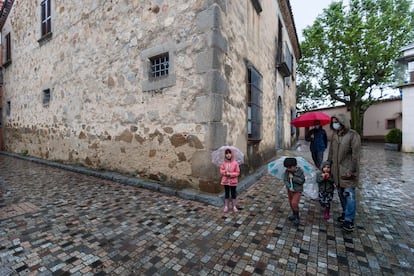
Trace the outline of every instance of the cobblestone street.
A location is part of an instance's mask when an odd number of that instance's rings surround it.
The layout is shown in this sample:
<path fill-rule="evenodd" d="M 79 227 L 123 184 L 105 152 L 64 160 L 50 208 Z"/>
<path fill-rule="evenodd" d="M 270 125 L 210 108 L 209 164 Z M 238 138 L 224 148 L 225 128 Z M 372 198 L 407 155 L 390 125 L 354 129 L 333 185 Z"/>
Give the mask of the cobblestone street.
<path fill-rule="evenodd" d="M 361 179 L 354 233 L 344 233 L 336 219 L 340 214 L 337 194 L 332 204 L 331 219 L 325 222 L 319 202 L 301 196 L 301 226 L 295 227 L 287 218 L 290 214 L 286 193 L 281 181 L 268 175 L 264 176 L 238 196 L 239 213 L 223 215 L 222 208 L 140 188 L 133 187 L 0 154 L 0 187 L 4 193 L 4 206 L 0 208 L 0 275 L 357 275 L 414 275 L 414 154 L 409 154 L 384 150 L 382 144 L 364 144 L 361 165 Z M 304 150 L 294 152 L 309 158 L 311 153 Z"/>

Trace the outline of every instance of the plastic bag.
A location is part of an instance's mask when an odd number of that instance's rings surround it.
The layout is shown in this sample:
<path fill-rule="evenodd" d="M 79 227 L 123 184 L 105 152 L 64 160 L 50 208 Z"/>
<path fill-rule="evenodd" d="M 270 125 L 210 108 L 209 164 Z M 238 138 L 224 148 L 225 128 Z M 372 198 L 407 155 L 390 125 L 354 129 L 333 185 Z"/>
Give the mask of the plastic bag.
<path fill-rule="evenodd" d="M 303 194 L 311 199 L 315 200 L 319 198 L 319 191 L 318 184 L 315 182 L 305 182 L 303 186 Z"/>

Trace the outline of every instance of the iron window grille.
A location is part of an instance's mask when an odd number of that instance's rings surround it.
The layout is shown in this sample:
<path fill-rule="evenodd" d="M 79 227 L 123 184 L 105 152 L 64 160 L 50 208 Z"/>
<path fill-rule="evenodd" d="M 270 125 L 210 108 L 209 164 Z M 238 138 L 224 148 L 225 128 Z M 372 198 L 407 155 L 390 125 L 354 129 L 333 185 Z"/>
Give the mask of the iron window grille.
<path fill-rule="evenodd" d="M 262 82 L 263 78 L 259 72 L 251 65 L 248 65 L 248 81 L 247 85 L 248 93 L 248 100 L 247 104 L 248 108 L 247 112 L 248 126 L 247 124 L 248 132 L 248 136 L 249 140 L 262 140 L 262 114 L 263 110 L 262 103 L 262 93 L 263 95 L 262 86 Z"/>
<path fill-rule="evenodd" d="M 51 1 L 49 0 L 45 0 L 41 2 L 41 35 L 42 37 L 50 33 L 51 33 Z"/>
<path fill-rule="evenodd" d="M 169 57 L 168 53 L 166 53 L 156 56 L 150 58 L 151 67 L 150 76 L 151 79 L 156 79 L 161 77 L 166 76 L 169 74 Z"/>

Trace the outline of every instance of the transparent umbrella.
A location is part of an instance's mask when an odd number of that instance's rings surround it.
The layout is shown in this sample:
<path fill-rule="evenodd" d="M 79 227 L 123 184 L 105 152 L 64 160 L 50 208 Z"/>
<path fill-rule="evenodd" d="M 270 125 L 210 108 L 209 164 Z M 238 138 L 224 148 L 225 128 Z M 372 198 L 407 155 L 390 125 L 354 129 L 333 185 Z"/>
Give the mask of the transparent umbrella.
<path fill-rule="evenodd" d="M 239 164 L 243 164 L 244 162 L 244 155 L 237 147 L 231 146 L 223 146 L 216 150 L 211 153 L 212 163 L 213 163 L 219 167 L 224 160 L 225 158 L 225 153 L 226 149 L 230 149 L 232 151 L 233 157 Z"/>
<path fill-rule="evenodd" d="M 304 172 L 305 177 L 304 192 L 305 195 L 315 200 L 318 196 L 318 186 L 316 182 L 316 176 L 318 169 L 307 160 L 305 158 L 298 156 L 283 156 L 269 163 L 268 164 L 268 173 L 274 176 L 279 179 L 283 180 L 285 171 L 284 162 L 285 158 L 292 157 L 296 158 L 298 167 L 301 167 Z"/>

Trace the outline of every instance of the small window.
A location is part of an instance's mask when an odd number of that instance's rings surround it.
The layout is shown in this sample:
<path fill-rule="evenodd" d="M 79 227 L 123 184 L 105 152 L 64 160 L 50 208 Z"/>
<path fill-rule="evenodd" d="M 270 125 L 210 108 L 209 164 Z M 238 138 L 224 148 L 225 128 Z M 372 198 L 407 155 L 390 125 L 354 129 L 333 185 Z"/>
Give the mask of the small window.
<path fill-rule="evenodd" d="M 168 53 L 165 53 L 160 55 L 153 57 L 150 58 L 151 66 L 150 79 L 155 79 L 169 74 L 169 57 Z"/>
<path fill-rule="evenodd" d="M 44 107 L 49 106 L 51 96 L 50 89 L 45 89 L 47 90 L 43 90 L 42 98 L 42 102 Z"/>
<path fill-rule="evenodd" d="M 176 56 L 176 45 L 174 41 L 169 41 L 141 51 L 141 59 L 143 63 L 143 79 L 141 83 L 143 92 L 150 92 L 161 93 L 165 88 L 173 86 L 176 84 L 175 60 Z"/>
<path fill-rule="evenodd" d="M 8 101 L 7 100 L 6 111 L 7 116 L 10 116 L 11 112 L 11 103 L 12 102 Z"/>
<path fill-rule="evenodd" d="M 49 0 L 43 0 L 41 3 L 41 36 L 43 37 L 51 33 L 51 1 Z"/>
<path fill-rule="evenodd" d="M 391 129 L 396 128 L 396 120 L 394 119 L 388 119 L 387 122 L 387 129 Z"/>

